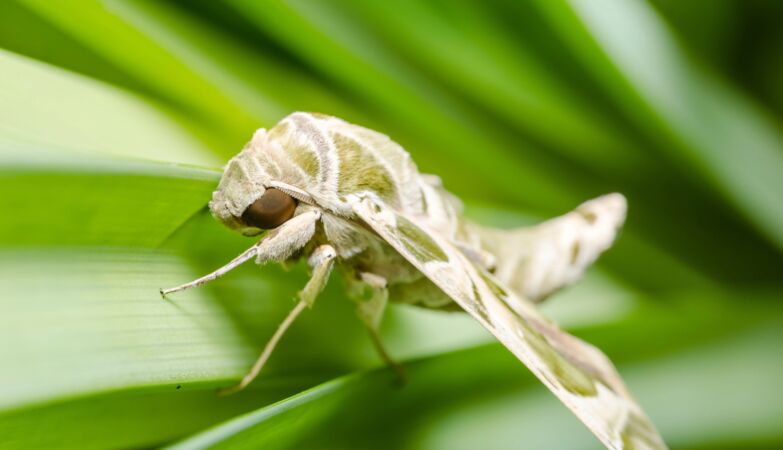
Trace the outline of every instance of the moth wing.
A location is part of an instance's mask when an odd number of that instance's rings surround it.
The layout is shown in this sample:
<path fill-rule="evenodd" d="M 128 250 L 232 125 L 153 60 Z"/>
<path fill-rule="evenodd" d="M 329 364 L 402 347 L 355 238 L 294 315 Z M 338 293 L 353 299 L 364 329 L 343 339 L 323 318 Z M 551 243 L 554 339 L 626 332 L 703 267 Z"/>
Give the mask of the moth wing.
<path fill-rule="evenodd" d="M 531 302 L 517 296 L 488 273 L 472 264 L 469 259 L 452 244 L 413 219 L 387 207 L 374 198 L 365 197 L 353 205 L 354 212 L 416 268 L 486 328 L 524 364 L 610 449 L 666 449 L 665 444 L 653 425 L 627 390 L 613 365 L 603 353 L 596 348 L 564 332 L 539 313 Z"/>
<path fill-rule="evenodd" d="M 583 273 L 613 242 L 624 220 L 627 207 L 625 199 L 621 194 L 613 193 L 587 201 L 569 213 L 534 226 L 508 230 L 490 228 L 469 224 L 474 234 L 479 237 L 481 248 L 490 252 L 495 257 L 494 276 L 522 296 L 535 302 L 542 301 L 561 288 L 575 282 Z"/>

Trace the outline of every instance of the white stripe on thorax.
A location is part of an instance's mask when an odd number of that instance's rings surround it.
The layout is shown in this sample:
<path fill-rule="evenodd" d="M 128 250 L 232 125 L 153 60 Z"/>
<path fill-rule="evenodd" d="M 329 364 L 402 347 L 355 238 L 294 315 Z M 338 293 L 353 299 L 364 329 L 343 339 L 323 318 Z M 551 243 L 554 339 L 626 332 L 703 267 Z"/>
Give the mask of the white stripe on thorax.
<path fill-rule="evenodd" d="M 304 134 L 311 145 L 319 161 L 320 172 L 318 180 L 324 188 L 336 187 L 336 168 L 334 163 L 336 155 L 333 143 L 328 139 L 323 131 L 313 118 L 305 114 L 294 114 L 290 116 L 298 130 Z"/>

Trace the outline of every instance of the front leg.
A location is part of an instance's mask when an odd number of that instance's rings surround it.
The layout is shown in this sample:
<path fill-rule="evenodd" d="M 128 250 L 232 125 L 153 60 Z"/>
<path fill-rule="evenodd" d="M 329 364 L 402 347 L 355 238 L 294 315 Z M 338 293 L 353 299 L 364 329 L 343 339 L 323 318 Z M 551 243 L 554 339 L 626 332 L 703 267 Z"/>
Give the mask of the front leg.
<path fill-rule="evenodd" d="M 298 316 L 308 307 L 312 307 L 318 295 L 324 288 L 331 272 L 336 256 L 336 250 L 328 245 L 320 245 L 313 253 L 308 261 L 312 271 L 311 278 L 302 290 L 298 293 L 299 301 L 280 325 L 266 345 L 261 354 L 250 370 L 237 385 L 221 390 L 219 394 L 229 394 L 237 392 L 243 389 L 256 378 L 271 355 L 273 351 L 286 331 Z"/>
<path fill-rule="evenodd" d="M 401 384 L 405 382 L 406 377 L 402 366 L 391 357 L 385 348 L 379 334 L 379 326 L 388 301 L 389 293 L 387 287 L 387 281 L 383 277 L 367 272 L 360 272 L 357 279 L 350 279 L 349 284 L 348 294 L 357 303 L 357 314 L 365 325 L 375 349 L 386 364 L 396 373 Z"/>
<path fill-rule="evenodd" d="M 316 210 L 309 210 L 292 218 L 277 228 L 271 231 L 260 241 L 231 261 L 213 272 L 188 283 L 168 289 L 160 289 L 160 293 L 164 297 L 168 294 L 199 286 L 219 278 L 243 263 L 255 257 L 258 263 L 262 264 L 271 261 L 283 261 L 302 248 L 308 243 L 315 233 L 315 225 L 321 214 Z"/>

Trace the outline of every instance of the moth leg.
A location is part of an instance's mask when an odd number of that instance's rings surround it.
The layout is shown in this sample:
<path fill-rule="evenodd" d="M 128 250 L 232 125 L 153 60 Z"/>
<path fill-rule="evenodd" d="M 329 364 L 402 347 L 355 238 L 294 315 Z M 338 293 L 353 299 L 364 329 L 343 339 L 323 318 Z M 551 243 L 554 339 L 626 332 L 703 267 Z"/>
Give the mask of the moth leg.
<path fill-rule="evenodd" d="M 328 245 L 320 245 L 313 253 L 308 261 L 312 271 L 311 278 L 305 286 L 298 294 L 298 302 L 279 326 L 264 348 L 262 352 L 250 370 L 237 385 L 220 390 L 218 394 L 225 395 L 235 393 L 243 389 L 253 381 L 261 371 L 284 334 L 298 316 L 307 308 L 313 305 L 318 295 L 325 287 L 334 264 L 336 253 L 335 249 Z"/>
<path fill-rule="evenodd" d="M 243 263 L 255 257 L 258 263 L 262 264 L 271 260 L 282 261 L 301 248 L 311 239 L 315 231 L 315 223 L 320 216 L 317 211 L 311 210 L 296 216 L 277 228 L 271 231 L 261 240 L 228 263 L 214 271 L 195 280 L 169 289 L 160 289 L 160 293 L 164 297 L 168 294 L 188 289 L 202 285 L 219 278 Z"/>
<path fill-rule="evenodd" d="M 379 326 L 388 301 L 387 281 L 383 277 L 370 273 L 360 271 L 358 280 L 353 280 L 349 290 L 349 294 L 357 304 L 357 314 L 367 329 L 373 345 L 382 360 L 395 372 L 401 385 L 405 382 L 406 376 L 403 367 L 392 358 L 384 346 L 379 333 Z"/>

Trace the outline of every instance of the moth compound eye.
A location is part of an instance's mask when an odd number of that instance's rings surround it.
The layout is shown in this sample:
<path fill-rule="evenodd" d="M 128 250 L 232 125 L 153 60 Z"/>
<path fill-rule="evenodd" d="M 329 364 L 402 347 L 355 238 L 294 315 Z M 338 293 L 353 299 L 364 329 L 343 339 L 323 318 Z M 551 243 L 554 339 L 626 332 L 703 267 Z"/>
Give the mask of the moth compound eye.
<path fill-rule="evenodd" d="M 292 217 L 297 205 L 295 200 L 287 194 L 274 188 L 271 188 L 266 190 L 262 196 L 253 203 L 243 212 L 242 217 L 243 221 L 249 225 L 264 229 L 272 229 L 282 224 Z"/>

